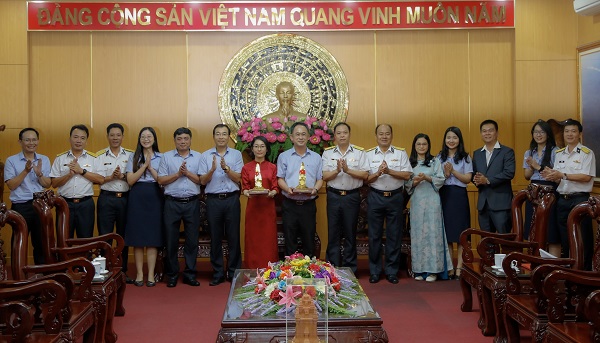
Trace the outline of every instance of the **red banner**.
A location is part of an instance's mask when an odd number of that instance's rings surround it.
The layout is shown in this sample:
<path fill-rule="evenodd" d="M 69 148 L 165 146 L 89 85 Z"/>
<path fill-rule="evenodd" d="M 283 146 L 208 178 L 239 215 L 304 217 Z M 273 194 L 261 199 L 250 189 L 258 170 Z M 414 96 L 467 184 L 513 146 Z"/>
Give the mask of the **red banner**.
<path fill-rule="evenodd" d="M 123 3 L 111 2 L 86 3 L 70 2 L 28 2 L 28 30 L 87 31 L 309 31 L 336 30 L 390 30 L 413 29 L 482 28 L 514 28 L 514 0 L 472 1 L 440 1 L 380 2 L 361 1 L 315 2 L 209 2 L 182 3 L 176 2 L 150 3 L 132 2 Z"/>

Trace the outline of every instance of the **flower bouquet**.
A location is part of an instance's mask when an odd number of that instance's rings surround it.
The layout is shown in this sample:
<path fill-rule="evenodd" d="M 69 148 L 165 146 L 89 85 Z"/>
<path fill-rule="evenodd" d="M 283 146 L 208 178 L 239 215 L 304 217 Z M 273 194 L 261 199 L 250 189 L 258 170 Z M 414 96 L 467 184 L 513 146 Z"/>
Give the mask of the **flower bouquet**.
<path fill-rule="evenodd" d="M 249 121 L 243 123 L 237 133 L 237 140 L 235 148 L 241 151 L 245 151 L 256 136 L 264 136 L 271 145 L 271 152 L 267 159 L 272 162 L 275 161 L 280 152 L 290 149 L 293 145 L 289 135 L 289 128 L 295 122 L 304 122 L 309 128 L 309 140 L 306 147 L 321 155 L 323 150 L 333 144 L 333 133 L 325 120 L 319 120 L 318 118 L 309 116 L 305 117 L 290 116 L 288 120 L 287 118 L 282 119 L 277 117 L 266 119 L 256 117 Z"/>
<path fill-rule="evenodd" d="M 245 317 L 258 316 L 267 316 L 275 314 L 281 316 L 292 314 L 298 302 L 305 292 L 312 297 L 318 312 L 322 312 L 325 308 L 330 313 L 352 316 L 357 315 L 352 309 L 364 296 L 362 289 L 358 283 L 352 280 L 351 272 L 346 273 L 335 269 L 330 263 L 296 253 L 291 256 L 287 256 L 285 260 L 269 264 L 267 268 L 259 269 L 257 277 L 249 281 L 236 291 L 233 298 L 239 301 L 243 309 Z M 303 279 L 321 279 L 325 280 L 323 287 L 301 285 Z M 300 285 L 295 284 L 296 279 Z"/>

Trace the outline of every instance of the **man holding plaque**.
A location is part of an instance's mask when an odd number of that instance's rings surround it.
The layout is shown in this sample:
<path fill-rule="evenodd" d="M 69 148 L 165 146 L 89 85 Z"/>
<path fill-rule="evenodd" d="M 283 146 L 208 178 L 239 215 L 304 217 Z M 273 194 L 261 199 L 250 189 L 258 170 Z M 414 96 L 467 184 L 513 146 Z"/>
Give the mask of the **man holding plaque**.
<path fill-rule="evenodd" d="M 356 228 L 360 206 L 360 188 L 368 176 L 369 166 L 363 148 L 350 144 L 350 125 L 342 122 L 335 125 L 334 130 L 334 135 L 337 145 L 325 149 L 322 156 L 323 170 L 323 181 L 327 182 L 328 243 L 326 255 L 326 260 L 331 262 L 335 267 L 350 267 L 355 274 L 357 269 L 356 234 Z M 344 237 L 343 257 L 340 246 Z"/>
<path fill-rule="evenodd" d="M 241 152 L 228 146 L 230 130 L 226 124 L 217 124 L 213 129 L 213 138 L 216 146 L 203 153 L 203 161 L 200 168 L 201 180 L 202 185 L 206 185 L 207 216 L 211 239 L 211 245 L 210 258 L 214 273 L 209 286 L 215 286 L 227 280 L 231 281 L 237 268 L 241 268 L 240 221 L 240 190 L 239 186 L 243 164 Z M 228 243 L 228 265 L 225 270 L 222 249 L 222 241 L 225 233 Z"/>
<path fill-rule="evenodd" d="M 280 154 L 277 163 L 277 170 L 278 184 L 284 196 L 282 207 L 282 216 L 285 239 L 285 254 L 289 256 L 298 250 L 298 238 L 302 240 L 303 254 L 309 256 L 315 256 L 314 240 L 316 231 L 316 207 L 315 200 L 323 182 L 322 177 L 322 163 L 320 155 L 308 149 L 307 144 L 309 137 L 309 128 L 304 122 L 295 122 L 290 129 L 290 138 L 293 144 L 292 148 Z"/>

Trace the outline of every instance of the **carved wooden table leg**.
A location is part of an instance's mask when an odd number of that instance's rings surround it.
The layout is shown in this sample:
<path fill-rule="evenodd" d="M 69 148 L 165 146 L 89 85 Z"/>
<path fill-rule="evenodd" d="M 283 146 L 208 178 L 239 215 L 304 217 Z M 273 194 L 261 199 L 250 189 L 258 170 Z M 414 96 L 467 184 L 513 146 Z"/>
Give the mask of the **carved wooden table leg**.
<path fill-rule="evenodd" d="M 94 304 L 97 317 L 97 326 L 95 342 L 98 343 L 113 343 L 117 341 L 117 336 L 113 329 L 113 321 L 116 305 L 115 282 L 114 278 L 110 278 L 103 282 L 94 282 L 92 286 L 94 297 Z"/>
<path fill-rule="evenodd" d="M 480 324 L 479 328 L 481 329 L 484 336 L 491 336 L 496 334 L 496 324 L 494 320 L 494 310 L 492 302 L 492 295 L 490 289 L 486 283 L 485 275 L 479 287 L 481 294 L 481 317 Z"/>
<path fill-rule="evenodd" d="M 494 319 L 496 327 L 496 334 L 494 340 L 495 343 L 507 343 L 507 337 L 506 330 L 504 325 L 503 314 L 504 304 L 506 300 L 506 290 L 505 283 L 499 282 L 495 283 L 492 295 L 493 299 L 493 303 Z"/>
<path fill-rule="evenodd" d="M 124 316 L 125 314 L 125 309 L 123 305 L 123 303 L 126 287 L 126 274 L 121 272 L 119 278 L 117 278 L 116 283 L 116 288 L 117 294 L 116 305 L 115 316 Z"/>

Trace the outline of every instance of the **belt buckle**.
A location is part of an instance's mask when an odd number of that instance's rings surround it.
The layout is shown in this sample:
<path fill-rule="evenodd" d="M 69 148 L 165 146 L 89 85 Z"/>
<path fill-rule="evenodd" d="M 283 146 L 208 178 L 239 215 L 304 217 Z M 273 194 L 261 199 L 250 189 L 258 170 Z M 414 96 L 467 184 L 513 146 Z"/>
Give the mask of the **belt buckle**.
<path fill-rule="evenodd" d="M 75 198 L 74 200 L 73 198 L 73 203 L 77 204 L 80 203 L 81 199 L 77 198 Z"/>
<path fill-rule="evenodd" d="M 384 197 L 388 197 L 392 196 L 392 192 L 386 191 L 384 191 L 383 194 Z"/>
<path fill-rule="evenodd" d="M 296 202 L 296 206 L 297 205 L 301 206 L 304 205 L 305 201 L 299 200 L 297 200 Z"/>
<path fill-rule="evenodd" d="M 115 192 L 115 196 L 118 198 L 121 198 L 123 194 L 122 192 L 118 192 L 116 194 Z"/>
<path fill-rule="evenodd" d="M 345 190 L 340 190 L 339 193 L 339 195 L 343 196 L 347 195 L 347 191 Z"/>
<path fill-rule="evenodd" d="M 227 194 L 225 193 L 220 193 L 222 194 L 218 194 L 218 198 L 220 199 L 224 199 L 227 198 Z"/>

